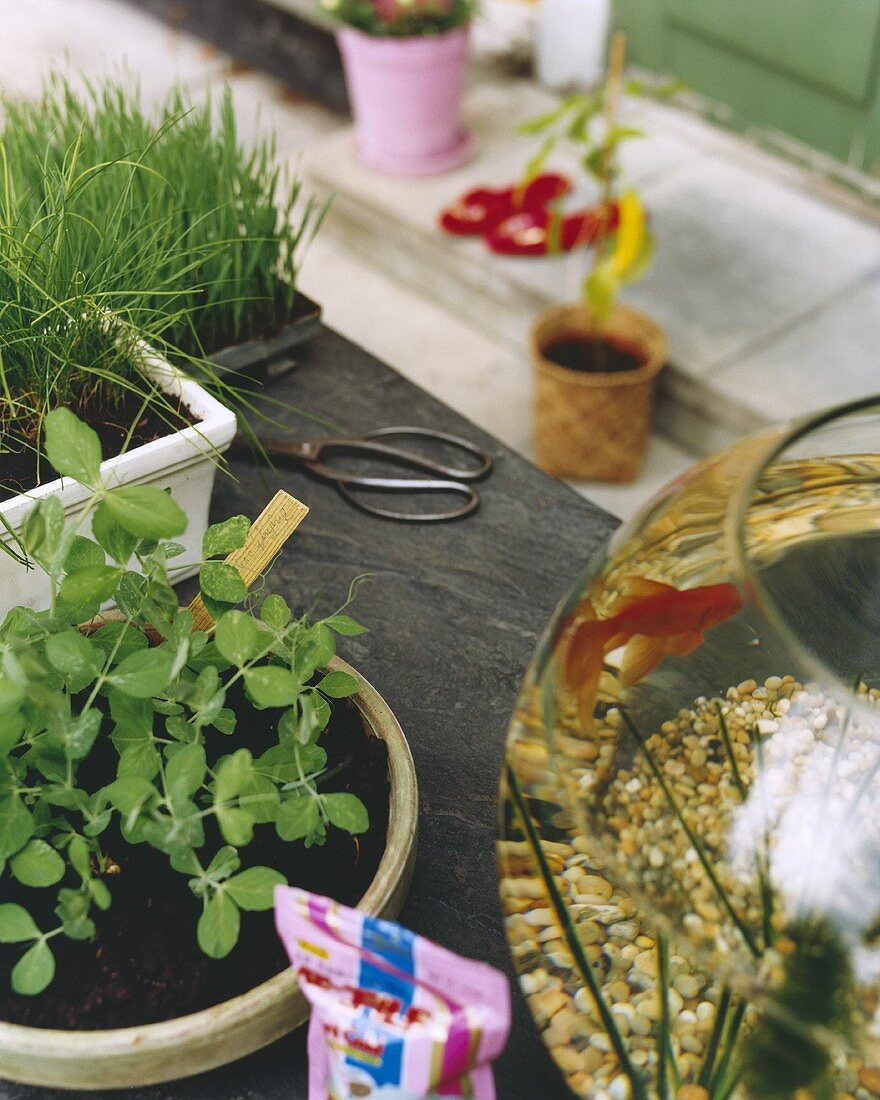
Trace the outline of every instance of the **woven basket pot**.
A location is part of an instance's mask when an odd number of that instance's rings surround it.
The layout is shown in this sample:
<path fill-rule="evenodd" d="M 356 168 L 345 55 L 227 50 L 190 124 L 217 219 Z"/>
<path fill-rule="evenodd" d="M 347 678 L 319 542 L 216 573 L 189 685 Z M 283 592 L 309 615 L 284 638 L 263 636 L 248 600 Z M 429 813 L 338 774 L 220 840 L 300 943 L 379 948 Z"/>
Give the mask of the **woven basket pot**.
<path fill-rule="evenodd" d="M 585 304 L 579 303 L 549 309 L 536 320 L 530 337 L 535 366 L 534 443 L 538 467 L 560 478 L 630 482 L 641 470 L 651 418 L 657 377 L 665 361 L 667 341 L 661 328 L 645 315 L 629 306 L 616 305 L 602 332 L 604 341 L 635 356 L 642 366 L 630 371 L 609 373 L 576 371 L 556 364 L 545 358 L 544 350 L 562 338 L 591 338 L 594 319 Z"/>

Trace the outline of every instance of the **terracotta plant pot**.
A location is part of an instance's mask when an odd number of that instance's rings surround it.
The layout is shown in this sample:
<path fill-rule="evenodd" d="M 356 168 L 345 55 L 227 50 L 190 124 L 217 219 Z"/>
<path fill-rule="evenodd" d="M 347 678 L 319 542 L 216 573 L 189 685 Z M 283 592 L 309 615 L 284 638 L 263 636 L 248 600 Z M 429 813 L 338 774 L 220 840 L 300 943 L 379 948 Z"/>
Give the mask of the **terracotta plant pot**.
<path fill-rule="evenodd" d="M 602 333 L 607 343 L 634 356 L 641 365 L 636 369 L 611 373 L 573 370 L 553 363 L 544 355 L 547 348 L 563 338 L 589 340 L 593 332 L 593 319 L 585 303 L 556 307 L 542 314 L 532 327 L 531 344 L 535 365 L 534 441 L 536 462 L 540 468 L 560 478 L 629 482 L 640 472 L 649 430 L 658 374 L 665 362 L 667 342 L 662 329 L 647 316 L 628 306 L 616 305 Z"/>
<path fill-rule="evenodd" d="M 286 970 L 242 995 L 199 1012 L 158 1023 L 114 1030 L 80 1032 L 27 1027 L 0 1022 L 0 1077 L 43 1087 L 91 1090 L 143 1086 L 194 1075 L 234 1061 L 273 1042 L 303 1023 L 308 1018 L 308 1005 L 291 970 Z M 394 715 L 376 690 L 345 662 L 334 658 L 328 667 L 355 675 L 361 687 L 352 700 L 362 715 L 366 732 L 387 742 L 390 786 L 390 813 L 385 851 L 373 881 L 357 907 L 368 913 L 391 918 L 399 914 L 412 877 L 417 847 L 418 796 L 417 781 L 409 746 Z"/>

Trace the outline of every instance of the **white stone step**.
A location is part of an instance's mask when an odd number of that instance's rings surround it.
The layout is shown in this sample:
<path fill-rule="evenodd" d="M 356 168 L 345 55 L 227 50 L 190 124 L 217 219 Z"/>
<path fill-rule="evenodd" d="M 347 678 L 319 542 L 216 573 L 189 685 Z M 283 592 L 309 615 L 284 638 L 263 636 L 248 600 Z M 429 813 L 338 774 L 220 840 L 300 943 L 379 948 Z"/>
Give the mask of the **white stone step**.
<path fill-rule="evenodd" d="M 626 290 L 624 299 L 652 314 L 668 331 L 671 356 L 657 418 L 661 429 L 692 451 L 708 452 L 761 425 L 878 390 L 877 323 L 880 319 L 880 229 L 868 220 L 814 195 L 807 174 L 684 112 L 654 103 L 627 101 L 624 116 L 647 129 L 648 138 L 628 144 L 624 158 L 625 176 L 642 189 L 657 239 L 657 260 L 646 280 Z M 494 81 L 472 89 L 466 114 L 479 139 L 479 152 L 471 164 L 439 178 L 410 180 L 381 177 L 363 167 L 355 157 L 350 129 L 324 138 L 307 151 L 303 166 L 317 187 L 336 196 L 325 230 L 354 255 L 522 353 L 533 316 L 548 306 L 577 296 L 585 257 L 509 258 L 491 256 L 480 241 L 448 238 L 436 228 L 439 210 L 476 184 L 503 185 L 518 178 L 534 144 L 514 134 L 517 123 L 549 107 L 552 97 L 527 81 Z M 596 199 L 589 185 L 578 188 L 572 207 Z"/>

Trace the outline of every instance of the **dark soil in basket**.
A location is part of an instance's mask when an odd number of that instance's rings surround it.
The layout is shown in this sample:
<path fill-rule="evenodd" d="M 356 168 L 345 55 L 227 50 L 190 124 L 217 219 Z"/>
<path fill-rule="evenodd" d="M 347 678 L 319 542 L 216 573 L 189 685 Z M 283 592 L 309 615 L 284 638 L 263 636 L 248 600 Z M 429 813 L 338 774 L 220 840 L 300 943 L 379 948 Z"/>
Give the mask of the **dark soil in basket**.
<path fill-rule="evenodd" d="M 152 408 L 142 409 L 143 400 L 132 394 L 124 393 L 110 406 L 106 405 L 77 408 L 73 411 L 95 429 L 100 437 L 105 459 L 117 456 L 125 445 L 131 428 L 131 435 L 126 450 L 148 443 L 195 423 L 194 417 L 178 399 L 168 397 L 168 405 L 159 412 Z M 59 473 L 42 457 L 38 465 L 33 439 L 24 439 L 13 430 L 3 436 L 0 454 L 0 500 L 4 500 L 56 479 Z"/>
<path fill-rule="evenodd" d="M 196 944 L 196 926 L 202 904 L 189 890 L 186 877 L 170 869 L 167 857 L 144 844 L 129 847 L 110 828 L 102 837 L 103 848 L 120 867 L 120 873 L 107 879 L 114 901 L 107 912 L 92 911 L 98 931 L 92 942 L 74 942 L 60 935 L 50 941 L 58 963 L 55 981 L 36 998 L 18 996 L 10 991 L 9 974 L 22 948 L 0 945 L 0 1019 L 23 1025 L 81 1030 L 123 1027 L 160 1021 L 207 1008 L 253 988 L 286 968 L 288 961 L 274 928 L 272 912 L 242 912 L 240 942 L 223 961 L 204 957 Z M 257 826 L 253 842 L 240 850 L 243 866 L 268 865 L 282 872 L 294 884 L 354 906 L 369 888 L 385 850 L 389 813 L 388 755 L 385 741 L 365 734 L 363 718 L 351 703 L 339 701 L 321 743 L 328 753 L 328 769 L 338 768 L 319 788 L 324 791 L 347 791 L 358 794 L 369 808 L 370 830 L 357 838 L 331 827 L 325 845 L 306 850 L 302 842 L 281 842 L 271 825 Z M 210 760 L 245 743 L 256 756 L 270 746 L 276 711 L 245 710 L 230 694 L 230 702 L 242 716 L 233 742 L 219 734 L 207 747 Z M 17 897 L 14 889 L 1 900 L 24 902 L 44 929 L 58 923 L 51 913 L 56 889 L 22 891 Z M 207 831 L 212 853 L 223 843 L 218 834 Z M 45 893 L 44 911 L 39 911 L 33 901 Z"/>
<path fill-rule="evenodd" d="M 620 373 L 635 370 L 643 366 L 643 361 L 633 347 L 605 340 L 601 341 L 598 351 L 594 342 L 588 338 L 573 336 L 561 338 L 550 343 L 542 349 L 544 357 L 559 366 L 581 373 Z"/>

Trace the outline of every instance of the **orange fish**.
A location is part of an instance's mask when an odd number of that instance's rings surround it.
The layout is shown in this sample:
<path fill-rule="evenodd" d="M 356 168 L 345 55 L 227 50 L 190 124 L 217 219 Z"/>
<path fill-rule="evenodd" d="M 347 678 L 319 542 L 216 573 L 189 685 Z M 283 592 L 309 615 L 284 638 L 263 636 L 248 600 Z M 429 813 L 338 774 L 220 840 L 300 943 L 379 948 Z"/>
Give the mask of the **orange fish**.
<path fill-rule="evenodd" d="M 612 650 L 625 646 L 619 678 L 623 688 L 631 686 L 650 673 L 667 655 L 686 656 L 704 641 L 704 632 L 738 613 L 742 607 L 741 596 L 733 584 L 725 583 L 680 590 L 665 584 L 639 577 L 630 577 L 624 583 L 624 593 L 614 606 L 612 616 L 598 620 L 591 602 L 587 600 L 572 616 L 563 636 L 565 682 L 580 697 L 582 716 L 590 721 L 605 657 Z"/>

